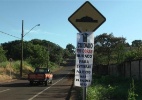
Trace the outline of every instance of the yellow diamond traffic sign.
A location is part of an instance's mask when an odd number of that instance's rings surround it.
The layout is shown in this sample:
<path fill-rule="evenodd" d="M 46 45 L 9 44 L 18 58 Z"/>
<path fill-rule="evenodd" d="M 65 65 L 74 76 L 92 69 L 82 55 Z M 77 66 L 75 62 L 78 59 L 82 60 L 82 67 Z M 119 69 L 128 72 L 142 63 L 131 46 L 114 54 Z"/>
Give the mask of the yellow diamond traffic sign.
<path fill-rule="evenodd" d="M 80 32 L 88 32 L 86 31 L 90 32 L 93 32 L 106 21 L 106 19 L 93 5 L 88 1 L 86 1 L 83 5 L 74 12 L 68 19 L 71 24 Z"/>

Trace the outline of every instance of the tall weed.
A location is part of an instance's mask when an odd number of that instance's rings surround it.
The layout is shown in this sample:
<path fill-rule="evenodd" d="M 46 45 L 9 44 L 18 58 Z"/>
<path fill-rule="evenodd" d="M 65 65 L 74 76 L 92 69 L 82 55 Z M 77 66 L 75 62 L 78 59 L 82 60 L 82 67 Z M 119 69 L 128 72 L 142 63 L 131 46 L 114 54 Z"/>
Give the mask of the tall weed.
<path fill-rule="evenodd" d="M 94 74 L 93 79 L 93 81 L 91 86 L 87 87 L 87 100 L 141 100 L 142 96 L 141 92 L 142 90 L 142 81 L 138 80 L 137 80 L 134 85 L 134 79 L 132 82 L 130 78 L 117 77 L 113 76 L 95 76 Z"/>
<path fill-rule="evenodd" d="M 130 85 L 130 89 L 128 91 L 128 100 L 136 100 L 136 97 L 139 95 L 135 93 L 135 90 L 134 79 L 132 79 L 132 83 Z"/>
<path fill-rule="evenodd" d="M 7 61 L 5 62 L 1 62 L 0 64 L 0 68 L 6 68 L 6 66 L 10 63 Z"/>

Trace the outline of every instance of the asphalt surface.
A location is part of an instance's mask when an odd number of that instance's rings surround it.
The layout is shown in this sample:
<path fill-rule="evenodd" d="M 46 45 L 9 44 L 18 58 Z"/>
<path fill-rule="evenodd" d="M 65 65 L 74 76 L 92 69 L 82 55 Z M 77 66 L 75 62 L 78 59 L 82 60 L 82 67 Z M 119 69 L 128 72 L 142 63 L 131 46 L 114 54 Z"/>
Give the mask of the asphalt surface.
<path fill-rule="evenodd" d="M 73 76 L 74 78 L 73 72 L 74 66 L 67 66 L 69 67 L 64 67 L 60 70 L 53 73 L 54 77 L 53 79 L 53 83 L 48 85 L 49 86 L 45 86 L 41 84 L 36 84 L 32 86 L 29 85 L 29 81 L 25 79 L 21 80 L 16 80 L 11 82 L 1 83 L 0 84 L 0 100 L 70 100 L 71 89 L 73 85 Z"/>

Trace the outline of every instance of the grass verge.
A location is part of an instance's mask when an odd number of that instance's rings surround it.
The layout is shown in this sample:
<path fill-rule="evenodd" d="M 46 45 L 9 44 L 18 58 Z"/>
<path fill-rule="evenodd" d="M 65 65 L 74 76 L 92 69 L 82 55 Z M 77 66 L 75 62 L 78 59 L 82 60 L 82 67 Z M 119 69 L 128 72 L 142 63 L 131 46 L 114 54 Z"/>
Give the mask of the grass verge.
<path fill-rule="evenodd" d="M 135 80 L 128 78 L 130 79 L 126 78 L 128 79 L 125 78 L 112 76 L 95 76 L 94 74 L 93 79 L 92 85 L 87 88 L 87 100 L 141 100 L 142 96 L 141 92 L 142 90 L 142 82 L 141 80 L 137 80 L 133 81 Z"/>

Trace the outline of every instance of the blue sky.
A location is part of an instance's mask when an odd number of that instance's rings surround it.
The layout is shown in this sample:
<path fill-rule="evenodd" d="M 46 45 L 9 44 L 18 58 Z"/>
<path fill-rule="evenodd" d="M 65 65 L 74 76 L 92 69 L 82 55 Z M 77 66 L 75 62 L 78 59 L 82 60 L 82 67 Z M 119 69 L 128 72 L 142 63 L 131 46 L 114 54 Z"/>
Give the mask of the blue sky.
<path fill-rule="evenodd" d="M 32 39 L 38 39 L 50 41 L 64 48 L 65 48 L 67 44 L 71 43 L 72 44 L 76 47 L 76 41 L 78 30 L 68 21 L 68 17 L 70 17 L 86 0 L 0 0 L 0 31 L 10 34 L 17 37 L 21 38 L 22 28 L 22 20 L 24 20 L 24 33 L 26 33 L 33 27 L 38 24 L 40 24 L 40 26 L 36 27 L 24 37 L 24 41 L 28 41 Z M 119 37 L 124 37 L 129 44 L 134 40 L 142 40 L 142 0 L 88 0 L 96 8 L 99 12 L 105 16 L 106 20 L 94 33 L 94 37 L 95 36 L 105 33 L 109 33 L 107 34 L 113 33 L 114 36 Z M 18 38 L 15 38 L 2 33 L 0 33 L 0 43 L 3 43 L 11 41 L 18 40 Z"/>

